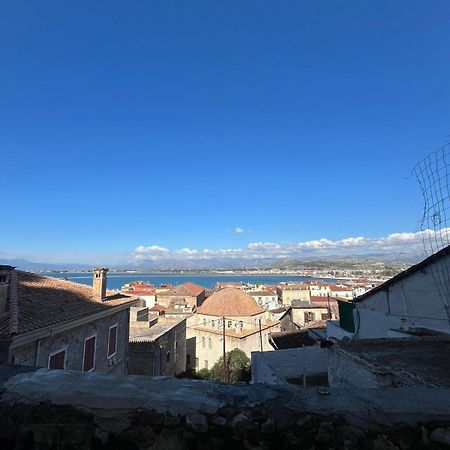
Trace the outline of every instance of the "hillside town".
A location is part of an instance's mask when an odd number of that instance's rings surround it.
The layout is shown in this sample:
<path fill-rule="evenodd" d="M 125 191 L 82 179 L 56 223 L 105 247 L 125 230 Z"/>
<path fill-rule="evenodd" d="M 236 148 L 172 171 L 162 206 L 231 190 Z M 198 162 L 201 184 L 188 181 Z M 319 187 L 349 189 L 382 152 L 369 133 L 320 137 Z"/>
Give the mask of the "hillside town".
<path fill-rule="evenodd" d="M 333 283 L 317 280 L 257 285 L 223 281 L 210 289 L 188 282 L 175 286 L 165 285 L 155 286 L 144 281 L 131 282 L 118 291 L 108 289 L 108 268 L 99 268 L 93 271 L 92 287 L 64 280 L 21 271 L 11 266 L 0 266 L 0 363 L 3 368 L 15 367 L 19 370 L 41 368 L 39 390 L 44 389 L 45 373 L 68 373 L 73 381 L 76 373 L 90 373 L 118 380 L 117 376 L 140 375 L 145 377 L 130 378 L 115 395 L 123 396 L 135 384 L 187 377 L 220 381 L 217 385 L 231 386 L 235 383 L 249 383 L 253 386 L 284 389 L 290 386 L 300 391 L 316 388 L 318 395 L 365 390 L 372 392 L 366 408 L 378 402 L 381 408 L 391 407 L 382 394 L 391 388 L 441 389 L 450 387 L 448 359 L 441 356 L 449 349 L 450 320 L 448 271 L 450 250 L 448 246 L 383 283 L 372 282 L 366 279 L 338 280 Z M 186 425 L 201 433 L 220 420 L 221 426 L 230 427 L 239 420 L 260 430 L 273 425 L 262 424 L 238 411 L 230 423 L 226 417 L 211 417 L 194 412 L 186 413 Z M 444 444 L 448 442 L 445 429 L 435 428 L 428 440 Z M 166 412 L 168 399 L 179 394 L 166 392 L 152 400 L 154 406 L 163 403 Z M 329 408 L 350 408 L 335 397 Z M 434 407 L 429 405 L 420 413 L 428 417 Z M 181 391 L 196 389 L 195 385 L 180 385 Z M 62 392 L 70 392 L 76 387 L 71 381 Z M 237 391 L 229 391 L 230 401 L 238 395 Z M 196 404 L 197 411 L 204 411 L 202 404 Z M 95 399 L 99 394 L 95 389 L 92 394 Z M 404 407 L 414 411 L 415 405 Z M 160 437 L 166 443 L 167 435 Z"/>
<path fill-rule="evenodd" d="M 228 352 L 239 348 L 250 361 L 253 352 L 271 352 L 279 349 L 278 340 L 288 336 L 294 347 L 303 339 L 306 333 L 325 338 L 327 322 L 339 320 L 339 302 L 350 302 L 376 288 L 379 283 L 365 279 L 343 280 L 334 283 L 317 280 L 282 283 L 275 285 L 219 281 L 214 288 L 210 289 L 188 282 L 176 286 L 170 285 L 156 286 L 144 281 L 135 281 L 123 286 L 120 292 L 107 290 L 108 269 L 100 268 L 93 271 L 92 288 L 69 281 L 18 271 L 10 266 L 0 266 L 0 277 L 3 311 L 3 341 L 1 363 L 32 365 L 56 369 L 128 374 L 177 376 L 183 373 L 210 369 Z M 221 380 L 227 380 L 224 372 Z"/>
<path fill-rule="evenodd" d="M 189 282 L 175 286 L 165 285 L 156 286 L 144 281 L 134 281 L 123 286 L 120 291 L 107 290 L 108 268 L 100 268 L 93 271 L 92 287 L 64 280 L 21 271 L 9 266 L 0 266 L 1 335 L 1 364 L 28 365 L 61 370 L 174 377 L 198 373 L 207 373 L 231 352 L 238 350 L 251 362 L 251 382 L 282 383 L 301 380 L 301 384 L 350 385 L 357 383 L 376 385 L 387 383 L 430 383 L 437 386 L 448 382 L 440 371 L 418 373 L 414 359 L 415 350 L 433 344 L 433 351 L 427 350 L 428 358 L 432 358 L 439 348 L 447 345 L 449 314 L 447 299 L 448 283 L 444 276 L 450 255 L 450 246 L 383 283 L 360 279 L 331 282 L 310 279 L 302 282 L 288 282 L 275 285 L 219 281 L 212 290 Z M 402 355 L 382 364 L 387 375 L 382 377 L 376 372 L 377 356 L 382 350 L 394 355 L 398 348 Z M 227 382 L 230 376 L 225 363 L 217 379 Z M 357 363 L 358 371 L 350 370 Z M 371 358 L 368 366 L 365 358 Z"/>

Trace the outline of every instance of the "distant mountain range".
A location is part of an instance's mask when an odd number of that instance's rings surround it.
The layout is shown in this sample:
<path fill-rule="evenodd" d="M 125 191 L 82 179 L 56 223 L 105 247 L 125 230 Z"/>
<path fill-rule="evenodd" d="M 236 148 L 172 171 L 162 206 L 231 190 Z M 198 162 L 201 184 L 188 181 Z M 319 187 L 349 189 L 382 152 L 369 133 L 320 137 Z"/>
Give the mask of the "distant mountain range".
<path fill-rule="evenodd" d="M 0 259 L 0 265 L 9 265 L 17 268 L 21 270 L 32 271 L 38 272 L 41 271 L 64 270 L 88 270 L 93 268 L 93 266 L 88 264 L 68 263 L 53 263 L 33 262 L 23 259 Z"/>
<path fill-rule="evenodd" d="M 275 258 L 267 258 L 254 260 L 230 258 L 202 259 L 191 260 L 187 259 L 159 260 L 145 260 L 128 264 L 116 265 L 109 265 L 110 269 L 121 270 L 175 270 L 236 269 L 268 269 L 272 268 L 292 270 L 305 270 L 346 269 L 350 270 L 362 268 L 373 269 L 387 267 L 403 268 L 407 265 L 415 264 L 420 258 L 411 258 L 394 261 L 385 255 L 365 255 L 361 257 L 334 257 L 294 259 L 288 258 L 283 259 Z M 34 262 L 23 259 L 0 259 L 0 264 L 10 265 L 22 270 L 38 272 L 43 271 L 80 271 L 91 270 L 96 267 L 92 264 L 70 263 L 52 263 Z"/>

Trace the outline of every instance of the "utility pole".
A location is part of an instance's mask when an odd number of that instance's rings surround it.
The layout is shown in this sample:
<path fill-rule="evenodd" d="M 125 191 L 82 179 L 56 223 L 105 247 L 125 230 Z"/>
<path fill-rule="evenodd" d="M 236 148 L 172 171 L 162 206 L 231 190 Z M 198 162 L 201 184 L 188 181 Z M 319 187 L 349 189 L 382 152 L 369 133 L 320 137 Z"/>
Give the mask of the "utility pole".
<path fill-rule="evenodd" d="M 259 318 L 259 327 L 260 343 L 260 351 L 263 352 L 263 344 L 262 331 L 261 318 Z"/>
<path fill-rule="evenodd" d="M 227 372 L 226 353 L 225 334 L 225 318 L 223 315 L 222 320 L 222 329 L 223 349 L 223 382 L 226 383 L 227 383 Z"/>

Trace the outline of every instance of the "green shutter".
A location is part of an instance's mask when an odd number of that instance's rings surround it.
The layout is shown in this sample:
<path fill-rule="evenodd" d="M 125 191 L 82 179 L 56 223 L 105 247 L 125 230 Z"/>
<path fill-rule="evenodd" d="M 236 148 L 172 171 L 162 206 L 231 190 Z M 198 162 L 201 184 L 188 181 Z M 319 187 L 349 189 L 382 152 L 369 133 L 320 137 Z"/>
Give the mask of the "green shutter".
<path fill-rule="evenodd" d="M 340 321 L 340 327 L 348 332 L 355 333 L 355 326 L 353 312 L 355 305 L 352 303 L 338 300 L 339 315 Z"/>

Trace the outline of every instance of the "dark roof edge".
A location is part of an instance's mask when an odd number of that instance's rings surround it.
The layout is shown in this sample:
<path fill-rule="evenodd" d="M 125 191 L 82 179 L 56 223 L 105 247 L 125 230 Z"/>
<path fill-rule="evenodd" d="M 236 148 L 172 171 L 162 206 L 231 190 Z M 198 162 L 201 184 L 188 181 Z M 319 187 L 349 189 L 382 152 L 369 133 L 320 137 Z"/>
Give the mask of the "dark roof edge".
<path fill-rule="evenodd" d="M 427 266 L 446 256 L 450 255 L 450 246 L 447 246 L 438 252 L 433 254 L 420 262 L 401 272 L 395 276 L 364 294 L 352 300 L 353 303 L 356 303 L 364 301 L 372 295 L 377 293 L 377 292 L 385 290 L 398 281 L 403 279 L 410 275 L 415 273 Z"/>

